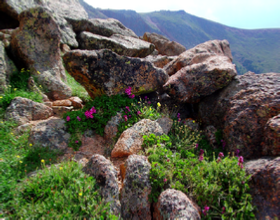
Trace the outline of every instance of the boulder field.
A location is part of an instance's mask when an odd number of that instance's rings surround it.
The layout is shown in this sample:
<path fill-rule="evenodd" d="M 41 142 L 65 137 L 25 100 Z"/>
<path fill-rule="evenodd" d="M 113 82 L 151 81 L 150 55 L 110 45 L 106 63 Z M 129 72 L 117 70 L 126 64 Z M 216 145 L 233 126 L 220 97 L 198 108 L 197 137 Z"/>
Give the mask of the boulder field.
<path fill-rule="evenodd" d="M 116 19 L 89 19 L 83 7 L 75 0 L 22 1 L 4 0 L 0 2 L 0 13 L 4 13 L 10 23 L 0 22 L 0 27 L 6 27 L 0 30 L 0 93 L 3 93 L 10 83 L 11 76 L 23 67 L 29 69 L 32 78 L 44 88 L 44 103 L 37 103 L 25 98 L 17 97 L 12 101 L 5 114 L 5 118 L 15 120 L 18 124 L 17 133 L 31 128 L 29 139 L 30 143 L 63 150 L 67 156 L 73 153 L 68 147 L 70 136 L 66 129 L 65 122 L 62 118 L 63 113 L 82 108 L 83 104 L 79 97 L 72 97 L 72 91 L 66 82 L 65 69 L 79 83 L 83 86 L 92 98 L 105 94 L 109 96 L 124 93 L 126 88 L 131 87 L 134 95 L 154 94 L 156 102 L 160 100 L 162 104 L 174 102 L 179 107 L 192 106 L 192 116 L 202 122 L 202 126 L 209 138 L 218 129 L 222 130 L 227 150 L 234 152 L 238 150 L 248 162 L 245 163 L 246 172 L 252 176 L 250 183 L 253 204 L 258 207 L 257 219 L 267 219 L 280 218 L 280 73 L 269 73 L 257 74 L 250 72 L 239 76 L 232 61 L 230 46 L 228 40 L 211 40 L 187 50 L 181 45 L 155 33 L 146 33 L 141 38 Z M 173 121 L 169 118 L 163 118 L 157 121 L 143 120 L 123 132 L 112 150 L 109 160 L 104 157 L 104 148 L 116 134 L 118 125 L 122 119 L 118 114 L 109 121 L 105 128 L 104 138 L 97 135 L 83 135 L 82 146 L 74 156 L 75 160 L 85 160 L 83 171 L 96 178 L 101 188 L 101 196 L 110 203 L 111 211 L 125 219 L 201 219 L 201 210 L 185 193 L 172 189 L 167 189 L 159 195 L 158 203 L 152 204 L 147 198 L 152 189 L 148 176 L 152 165 L 145 156 L 137 155 L 143 142 L 142 134 L 167 134 Z"/>

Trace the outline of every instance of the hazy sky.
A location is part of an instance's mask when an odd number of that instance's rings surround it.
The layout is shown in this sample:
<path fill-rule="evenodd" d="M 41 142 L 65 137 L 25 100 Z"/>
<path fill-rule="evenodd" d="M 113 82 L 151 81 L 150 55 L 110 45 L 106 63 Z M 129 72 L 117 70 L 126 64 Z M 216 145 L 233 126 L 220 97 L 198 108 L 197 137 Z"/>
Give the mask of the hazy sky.
<path fill-rule="evenodd" d="M 139 12 L 149 12 L 163 10 L 169 10 L 173 11 L 180 10 L 185 10 L 187 13 L 214 21 L 233 27 L 249 29 L 266 28 L 280 28 L 280 0 L 160 0 L 162 1 L 154 0 L 98 0 L 100 1 L 92 0 L 83 0 L 95 8 L 108 9 L 130 9 Z"/>

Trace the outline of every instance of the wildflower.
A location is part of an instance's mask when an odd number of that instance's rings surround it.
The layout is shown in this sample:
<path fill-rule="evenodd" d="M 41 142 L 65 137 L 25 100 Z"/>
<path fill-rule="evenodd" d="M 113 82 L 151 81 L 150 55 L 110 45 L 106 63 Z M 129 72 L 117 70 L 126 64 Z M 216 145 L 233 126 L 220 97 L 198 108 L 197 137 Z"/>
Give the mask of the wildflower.
<path fill-rule="evenodd" d="M 60 167 L 60 170 L 64 169 L 62 168 L 64 167 Z"/>
<path fill-rule="evenodd" d="M 77 144 L 80 142 L 77 140 L 74 142 Z"/>
<path fill-rule="evenodd" d="M 67 122 L 70 121 L 70 116 L 67 116 L 66 118 Z"/>
<path fill-rule="evenodd" d="M 134 94 L 133 94 L 128 97 L 132 99 L 136 96 Z"/>
<path fill-rule="evenodd" d="M 208 211 L 209 211 L 210 207 L 207 206 L 206 205 L 202 211 L 205 216 L 206 216 Z"/>
<path fill-rule="evenodd" d="M 42 159 L 41 162 L 44 163 L 46 162 Z"/>
<path fill-rule="evenodd" d="M 217 163 L 221 162 L 221 158 L 219 156 L 217 159 Z"/>
<path fill-rule="evenodd" d="M 238 167 L 239 165 L 242 170 L 244 166 L 243 167 L 243 163 L 244 161 L 242 156 L 240 156 L 238 160 Z"/>
<path fill-rule="evenodd" d="M 82 193 L 79 193 L 79 196 L 82 196 Z"/>
<path fill-rule="evenodd" d="M 20 156 L 18 155 L 15 157 L 20 158 Z"/>
<path fill-rule="evenodd" d="M 0 100 L 1 99 L 4 97 L 0 96 Z"/>
<path fill-rule="evenodd" d="M 193 122 L 194 123 L 195 123 L 194 119 Z"/>
<path fill-rule="evenodd" d="M 33 146 L 31 142 L 29 145 L 31 148 Z"/>
<path fill-rule="evenodd" d="M 225 213 L 226 208 L 224 206 L 222 209 L 222 214 Z"/>
<path fill-rule="evenodd" d="M 131 111 L 128 106 L 124 107 L 130 112 Z"/>
<path fill-rule="evenodd" d="M 196 142 L 196 147 L 194 148 L 198 148 L 199 144 L 197 143 Z"/>
<path fill-rule="evenodd" d="M 203 155 L 204 151 L 203 149 L 200 149 L 199 155 Z"/>
<path fill-rule="evenodd" d="M 151 104 L 150 100 L 149 102 L 148 100 L 148 104 Z"/>
<path fill-rule="evenodd" d="M 167 163 L 168 162 L 171 160 L 167 159 Z"/>
<path fill-rule="evenodd" d="M 203 154 L 199 156 L 199 161 L 202 161 L 204 159 Z"/>
<path fill-rule="evenodd" d="M 89 118 L 93 118 L 95 116 L 93 116 L 91 111 L 87 111 L 86 110 L 85 115 L 87 119 Z"/>
<path fill-rule="evenodd" d="M 143 98 L 146 100 L 149 98 L 146 96 Z"/>
<path fill-rule="evenodd" d="M 221 151 L 218 156 L 219 157 L 224 157 L 224 155 Z"/>
<path fill-rule="evenodd" d="M 165 182 L 163 183 L 167 182 L 167 180 L 165 177 L 163 181 Z"/>
<path fill-rule="evenodd" d="M 161 105 L 158 101 L 157 106 L 160 107 L 161 107 Z"/>
<path fill-rule="evenodd" d="M 77 120 L 80 121 L 81 121 L 81 119 L 78 115 L 77 117 Z"/>
<path fill-rule="evenodd" d="M 125 89 L 125 92 L 128 96 L 131 95 L 131 87 L 127 87 L 129 88 Z"/>
<path fill-rule="evenodd" d="M 22 163 L 24 162 L 20 161 L 18 162 Z"/>
<path fill-rule="evenodd" d="M 152 111 L 151 107 L 150 106 L 149 110 Z"/>
<path fill-rule="evenodd" d="M 127 116 L 130 118 L 131 118 L 131 115 Z"/>
<path fill-rule="evenodd" d="M 143 114 L 139 111 L 137 111 L 137 115 Z"/>
<path fill-rule="evenodd" d="M 38 72 L 37 70 L 37 74 L 40 74 L 39 70 Z"/>
<path fill-rule="evenodd" d="M 14 88 L 14 91 L 18 90 L 16 89 L 18 88 Z"/>
<path fill-rule="evenodd" d="M 124 115 L 124 119 L 126 123 L 128 119 L 127 115 Z"/>

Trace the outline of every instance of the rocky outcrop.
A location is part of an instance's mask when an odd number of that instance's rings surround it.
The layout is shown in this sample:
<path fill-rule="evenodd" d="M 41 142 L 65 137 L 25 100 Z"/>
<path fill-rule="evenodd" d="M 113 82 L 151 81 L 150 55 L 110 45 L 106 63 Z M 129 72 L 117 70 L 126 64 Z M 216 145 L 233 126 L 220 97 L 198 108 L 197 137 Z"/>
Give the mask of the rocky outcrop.
<path fill-rule="evenodd" d="M 168 189 L 163 192 L 160 195 L 157 203 L 156 203 L 154 208 L 153 219 L 157 220 L 172 219 L 186 219 L 201 220 L 200 215 L 196 205 L 183 193 L 180 191 L 173 189 Z"/>
<path fill-rule="evenodd" d="M 163 133 L 167 135 L 169 132 L 173 124 L 173 120 L 171 118 L 167 117 L 162 117 L 158 119 L 155 121 L 159 124 L 163 131 Z"/>
<path fill-rule="evenodd" d="M 10 105 L 7 109 L 5 114 L 5 118 L 14 120 L 18 125 L 22 125 L 31 122 L 29 121 L 39 120 L 43 120 L 48 118 L 52 116 L 53 114 L 53 110 L 49 107 L 41 103 L 38 103 L 26 98 L 19 97 L 15 97 L 17 98 L 13 99 Z"/>
<path fill-rule="evenodd" d="M 175 56 L 171 56 L 155 55 L 150 55 L 144 58 L 141 59 L 144 61 L 148 61 L 152 63 L 153 63 L 153 65 L 159 68 L 163 68 L 164 66 L 170 62 L 175 59 Z"/>
<path fill-rule="evenodd" d="M 149 119 L 144 119 L 133 125 L 134 126 L 126 130 L 122 133 L 114 147 L 114 148 L 111 153 L 111 157 L 125 157 L 133 154 L 137 154 L 142 148 L 142 146 L 143 140 L 142 135 L 148 135 L 152 133 L 156 135 L 157 136 L 159 136 L 163 134 L 163 130 L 160 125 L 156 122 Z"/>
<path fill-rule="evenodd" d="M 101 36 L 99 35 L 93 34 L 89 32 L 81 32 L 79 35 L 79 45 L 80 49 L 95 50 L 103 49 L 107 48 L 120 55 L 123 55 L 133 57 L 145 57 L 152 53 L 154 49 L 154 45 L 134 37 L 119 35 L 121 34 L 115 34 L 110 37 Z"/>
<path fill-rule="evenodd" d="M 110 207 L 111 211 L 116 215 L 118 216 L 120 214 L 120 210 L 119 191 L 117 179 L 117 172 L 114 167 L 112 163 L 103 156 L 101 155 L 96 154 L 91 157 L 89 161 L 83 169 L 83 173 L 84 172 L 95 178 L 97 182 L 100 187 L 100 192 L 102 197 L 105 201 L 107 204 L 107 202 L 111 202 Z"/>
<path fill-rule="evenodd" d="M 231 52 L 229 42 L 226 40 L 212 40 L 198 45 L 193 48 L 190 49 L 181 54 L 175 59 L 164 67 L 168 75 L 172 75 L 184 67 L 193 65 L 194 64 L 202 63 L 210 57 L 215 56 L 225 56 L 229 58 L 231 63 L 233 58 Z"/>
<path fill-rule="evenodd" d="M 111 141 L 116 135 L 118 131 L 118 126 L 122 119 L 122 115 L 119 111 L 117 114 L 117 115 L 112 117 L 110 121 L 108 121 L 104 129 L 104 138 L 108 140 L 110 143 L 110 139 Z"/>
<path fill-rule="evenodd" d="M 125 178 L 123 183 L 123 187 L 121 193 L 121 217 L 126 220 L 135 219 L 135 220 L 139 219 L 151 220 L 151 213 L 150 208 L 151 204 L 148 197 L 151 192 L 152 187 L 149 178 L 149 174 L 151 166 L 146 157 L 137 155 L 130 155 L 126 161 L 125 165 L 126 169 L 125 174 Z"/>
<path fill-rule="evenodd" d="M 257 210 L 255 214 L 257 219 L 275 219 L 280 218 L 280 211 L 279 207 L 280 201 L 280 157 L 275 158 L 262 158 L 245 163 L 246 174 L 252 175 L 249 183 L 250 189 L 250 193 L 253 199 L 252 202 L 253 205 L 257 206 Z"/>
<path fill-rule="evenodd" d="M 269 119 L 264 128 L 264 140 L 262 143 L 262 153 L 263 155 L 276 156 L 280 156 L 280 114 L 276 116 L 270 119 Z"/>
<path fill-rule="evenodd" d="M 75 32 L 80 32 L 85 31 L 93 33 L 98 35 L 110 37 L 114 34 L 119 34 L 125 36 L 129 36 L 137 38 L 139 37 L 130 29 L 124 26 L 121 22 L 117 20 L 112 18 L 107 18 L 109 19 L 87 19 L 89 20 L 84 19 L 79 21 L 75 21 L 73 20 L 69 21 L 72 25 Z"/>
<path fill-rule="evenodd" d="M 16 72 L 17 72 L 17 69 L 12 60 L 10 60 L 6 53 L 4 44 L 1 40 L 0 42 L 0 94 L 1 92 L 2 94 L 9 84 L 9 80 L 11 75 Z"/>
<path fill-rule="evenodd" d="M 150 33 L 146 32 L 143 36 L 143 40 L 144 40 L 151 43 L 155 45 L 155 47 L 161 55 L 174 56 L 178 55 L 186 51 L 186 48 L 182 45 L 176 42 L 172 41 L 161 35 L 154 33 Z"/>
<path fill-rule="evenodd" d="M 66 79 L 65 72 L 60 55 L 60 37 L 59 28 L 48 11 L 40 6 L 23 12 L 19 15 L 20 27 L 17 31 L 13 32 L 11 45 L 14 55 L 20 59 L 31 71 L 31 73 L 43 87 L 48 90 L 47 96 L 53 99 L 63 99 L 71 97 L 71 89 L 59 79 Z"/>
<path fill-rule="evenodd" d="M 234 80 L 227 87 L 216 93 L 204 99 L 199 105 L 199 114 L 204 125 L 214 125 L 216 128 L 223 129 L 223 133 L 226 141 L 228 150 L 232 152 L 236 150 L 236 148 L 240 149 L 240 154 L 247 158 L 256 158 L 262 156 L 265 152 L 269 152 L 270 150 L 263 151 L 262 148 L 267 148 L 261 144 L 264 141 L 265 127 L 269 119 L 279 114 L 280 108 L 280 74 L 278 73 L 255 74 L 250 71 L 242 76 L 236 76 Z"/>
<path fill-rule="evenodd" d="M 70 138 L 70 134 L 66 132 L 65 120 L 57 118 L 50 118 L 46 120 L 41 122 L 40 122 L 32 128 L 30 134 L 29 138 L 29 142 L 33 144 L 36 148 L 36 146 L 43 147 L 48 147 L 52 150 L 58 150 L 63 151 L 67 150 L 68 144 Z"/>
<path fill-rule="evenodd" d="M 136 95 L 139 94 L 146 93 L 157 90 L 159 88 L 167 81 L 168 77 L 165 72 L 161 69 L 154 67 L 151 63 L 142 61 L 138 58 L 132 58 L 118 55 L 110 50 L 104 49 L 105 50 L 94 51 L 78 50 L 74 50 L 65 54 L 63 58 L 67 71 L 84 87 L 92 98 L 93 98 L 102 94 L 111 95 L 120 94 L 124 94 L 126 88 L 130 87 L 132 88 L 131 92 Z"/>
<path fill-rule="evenodd" d="M 79 45 L 75 39 L 76 35 L 71 26 L 67 20 L 75 21 L 79 21 L 83 19 L 87 19 L 88 17 L 87 13 L 77 0 L 62 0 L 58 1 L 54 0 L 38 1 L 25 1 L 7 0 L 3 0 L 0 4 L 0 11 L 4 11 L 6 13 L 14 19 L 20 22 L 20 18 L 18 17 L 23 11 L 28 10 L 32 8 L 39 7 L 43 7 L 49 10 L 50 14 L 58 25 L 61 38 L 61 42 L 69 45 L 73 47 L 77 47 Z"/>
<path fill-rule="evenodd" d="M 184 67 L 171 76 L 164 86 L 165 91 L 173 98 L 180 102 L 187 103 L 198 103 L 203 97 L 207 96 L 224 87 L 228 85 L 232 79 L 237 73 L 234 65 L 227 56 L 215 56 L 210 56 L 202 62 L 188 66 Z"/>

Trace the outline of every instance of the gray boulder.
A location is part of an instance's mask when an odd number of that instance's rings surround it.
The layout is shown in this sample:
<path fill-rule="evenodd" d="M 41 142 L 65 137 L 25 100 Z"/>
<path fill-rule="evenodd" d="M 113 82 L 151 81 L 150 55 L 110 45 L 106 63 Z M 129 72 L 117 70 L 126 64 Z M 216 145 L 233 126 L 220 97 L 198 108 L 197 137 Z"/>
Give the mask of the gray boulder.
<path fill-rule="evenodd" d="M 9 80 L 12 74 L 18 71 L 12 60 L 9 59 L 5 50 L 5 47 L 2 41 L 0 41 L 0 94 L 1 92 L 2 94 L 9 84 Z"/>
<path fill-rule="evenodd" d="M 20 28 L 13 32 L 11 45 L 14 56 L 19 58 L 31 71 L 32 76 L 37 79 L 37 82 L 43 86 L 43 88 L 48 90 L 47 96 L 53 99 L 63 99 L 71 97 L 71 89 L 66 84 L 61 81 L 66 79 L 65 72 L 60 55 L 60 35 L 58 26 L 49 12 L 44 8 L 38 7 L 24 11 L 19 15 L 20 23 Z"/>
<path fill-rule="evenodd" d="M 117 179 L 117 172 L 110 160 L 108 160 L 103 156 L 98 154 L 94 154 L 90 159 L 83 169 L 83 171 L 96 179 L 98 184 L 100 187 L 100 192 L 102 197 L 105 201 L 107 204 L 107 202 L 111 202 L 110 207 L 111 211 L 116 215 L 118 216 L 120 214 L 120 210 L 119 191 Z"/>
<path fill-rule="evenodd" d="M 167 81 L 168 77 L 166 73 L 161 69 L 155 67 L 149 62 L 142 61 L 138 58 L 134 58 L 121 56 L 109 50 L 106 49 L 95 51 L 81 50 L 73 50 L 65 54 L 63 58 L 64 60 L 65 66 L 69 74 L 73 76 L 87 91 L 92 98 L 104 94 L 109 95 L 124 94 L 126 88 L 130 87 L 132 88 L 131 92 L 136 95 L 146 93 L 157 90 L 159 88 Z"/>
<path fill-rule="evenodd" d="M 89 32 L 81 32 L 79 36 L 79 47 L 82 49 L 93 50 L 106 49 L 104 48 L 109 49 L 118 54 L 133 57 L 144 57 L 152 53 L 154 49 L 154 45 L 134 37 L 119 35 L 121 34 L 115 34 L 110 37 L 101 36 L 99 35 L 93 34 Z"/>
<path fill-rule="evenodd" d="M 123 187 L 121 193 L 121 213 L 122 218 L 128 220 L 133 219 L 138 220 L 142 219 L 149 220 L 151 219 L 151 212 L 150 208 L 151 204 L 148 197 L 151 192 L 152 187 L 149 178 L 149 174 L 151 166 L 146 157 L 137 155 L 130 155 L 126 161 L 125 165 L 126 169 L 125 174 L 125 178 L 123 183 Z"/>
<path fill-rule="evenodd" d="M 14 120 L 18 125 L 22 125 L 30 122 L 31 121 L 39 120 L 43 120 L 53 116 L 53 109 L 41 103 L 38 103 L 26 98 L 18 97 L 14 98 L 11 103 L 7 109 L 6 108 L 5 118 Z"/>

